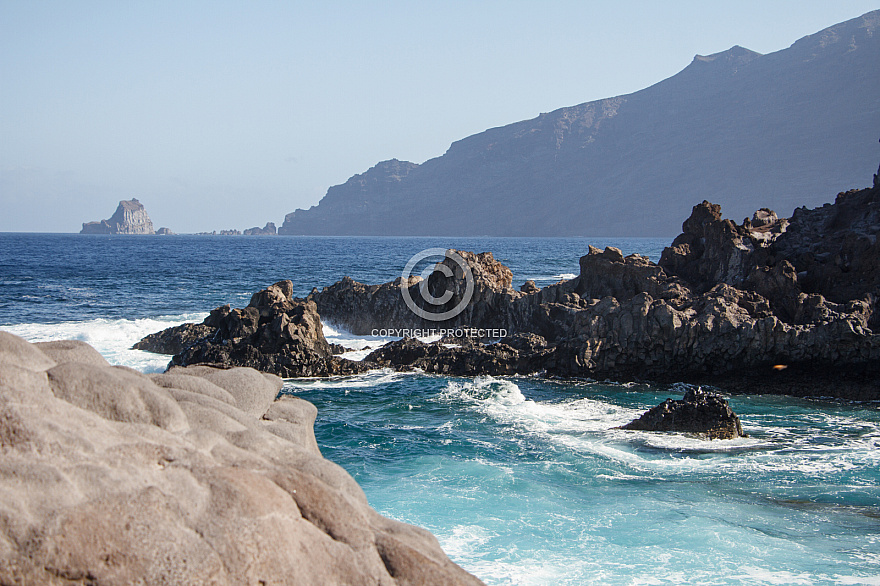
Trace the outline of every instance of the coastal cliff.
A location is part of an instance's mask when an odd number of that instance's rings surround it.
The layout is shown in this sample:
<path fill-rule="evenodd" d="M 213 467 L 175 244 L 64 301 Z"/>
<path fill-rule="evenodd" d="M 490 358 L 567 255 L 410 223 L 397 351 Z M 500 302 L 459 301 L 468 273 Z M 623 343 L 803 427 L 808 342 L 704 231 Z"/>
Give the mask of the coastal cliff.
<path fill-rule="evenodd" d="M 450 561 L 428 531 L 380 516 L 369 506 L 362 490 L 343 469 L 322 457 L 314 437 L 315 406 L 293 396 L 276 397 L 283 381 L 248 368 L 221 369 L 204 366 L 171 369 L 163 374 L 145 375 L 124 367 L 111 367 L 97 351 L 81 341 L 33 343 L 0 331 L 0 520 L 0 583 L 7 584 L 401 584 L 482 584 Z"/>
<path fill-rule="evenodd" d="M 150 235 L 155 234 L 152 222 L 144 207 L 137 199 L 121 200 L 116 210 L 109 220 L 105 220 L 83 223 L 80 234 L 143 234 Z M 165 227 L 166 234 L 171 232 Z"/>
<path fill-rule="evenodd" d="M 764 56 L 739 46 L 709 56 L 697 55 L 680 73 L 634 93 L 573 105 L 454 141 L 444 154 L 418 164 L 394 159 L 379 163 L 341 184 L 330 187 L 317 205 L 288 213 L 278 233 L 291 235 L 464 236 L 672 236 L 692 205 L 710 195 L 732 217 L 741 218 L 764 206 L 788 216 L 797 205 L 818 206 L 829 193 L 859 185 L 863 171 L 875 162 L 876 131 L 880 124 L 880 75 L 875 74 L 880 56 L 880 11 L 874 11 L 800 39 L 788 48 Z"/>

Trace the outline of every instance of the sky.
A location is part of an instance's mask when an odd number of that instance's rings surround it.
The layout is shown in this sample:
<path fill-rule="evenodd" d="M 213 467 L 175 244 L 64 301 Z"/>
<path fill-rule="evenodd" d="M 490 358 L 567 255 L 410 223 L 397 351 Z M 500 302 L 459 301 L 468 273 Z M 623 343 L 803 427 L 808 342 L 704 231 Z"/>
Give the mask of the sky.
<path fill-rule="evenodd" d="M 110 218 L 120 199 L 139 198 L 155 223 L 180 233 L 260 226 L 271 220 L 280 226 L 286 213 L 317 204 L 328 188 L 391 157 L 420 163 L 443 154 L 452 142 L 482 131 L 583 102 L 635 92 L 679 72 L 698 54 L 707 55 L 739 45 L 764 54 L 784 49 L 802 37 L 880 7 L 878 0 L 664 1 L 378 1 L 178 1 L 0 0 L 0 232 L 78 232 L 83 222 Z"/>

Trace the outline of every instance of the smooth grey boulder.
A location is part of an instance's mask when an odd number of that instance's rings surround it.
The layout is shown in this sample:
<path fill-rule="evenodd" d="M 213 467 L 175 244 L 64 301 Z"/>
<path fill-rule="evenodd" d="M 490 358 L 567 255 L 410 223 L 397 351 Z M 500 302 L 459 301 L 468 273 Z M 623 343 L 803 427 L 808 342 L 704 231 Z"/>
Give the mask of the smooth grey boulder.
<path fill-rule="evenodd" d="M 107 419 L 123 422 L 151 424 L 173 431 L 182 431 L 188 427 L 185 417 L 177 404 L 166 390 L 157 386 L 145 376 L 119 368 L 94 366 L 90 363 L 77 363 L 69 362 L 57 366 L 47 371 L 51 388 L 56 397 L 79 407 L 96 413 Z"/>
<path fill-rule="evenodd" d="M 299 398 L 285 398 L 273 403 L 281 381 L 249 369 L 179 368 L 168 374 L 148 376 L 129 369 L 103 365 L 79 344 L 52 344 L 47 346 L 62 363 L 57 364 L 38 347 L 10 334 L 0 334 L 0 584 L 353 584 L 372 585 L 423 584 L 475 585 L 482 583 L 449 560 L 429 532 L 382 517 L 369 506 L 357 482 L 340 467 L 320 457 L 312 429 L 316 408 Z"/>
<path fill-rule="evenodd" d="M 96 350 L 85 342 L 78 340 L 60 340 L 58 341 L 39 342 L 34 344 L 41 351 L 59 364 L 71 362 L 90 364 L 97 366 L 110 366 L 104 357 Z"/>
<path fill-rule="evenodd" d="M 236 398 L 227 390 L 213 383 L 202 377 L 191 374 L 182 374 L 166 372 L 148 375 L 152 381 L 159 386 L 166 388 L 184 390 L 204 395 L 220 401 L 222 401 L 234 406 L 237 402 Z"/>
<path fill-rule="evenodd" d="M 175 375 L 185 375 L 199 377 L 227 391 L 235 400 L 238 408 L 255 417 L 259 417 L 263 415 L 276 398 L 283 384 L 283 380 L 277 376 L 272 379 L 253 369 L 240 367 L 221 369 L 198 365 L 184 367 L 175 366 L 168 370 L 168 374 Z"/>
<path fill-rule="evenodd" d="M 56 362 L 34 345 L 30 344 L 21 338 L 12 334 L 0 331 L 0 368 L 8 365 L 12 365 L 36 372 L 44 371 L 55 366 Z"/>

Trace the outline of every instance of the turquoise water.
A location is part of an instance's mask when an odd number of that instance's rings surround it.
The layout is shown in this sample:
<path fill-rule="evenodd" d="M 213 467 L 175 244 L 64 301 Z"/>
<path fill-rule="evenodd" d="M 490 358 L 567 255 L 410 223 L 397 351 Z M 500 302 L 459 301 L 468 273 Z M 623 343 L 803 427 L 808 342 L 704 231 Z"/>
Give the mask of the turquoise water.
<path fill-rule="evenodd" d="M 324 455 L 347 469 L 359 481 L 372 505 L 383 514 L 431 529 L 451 558 L 490 584 L 880 584 L 880 404 L 855 404 L 754 394 L 730 397 L 750 438 L 712 442 L 677 434 L 653 434 L 614 429 L 666 398 L 682 396 L 682 387 L 550 381 L 533 378 L 457 378 L 375 371 L 359 377 L 287 382 L 284 388 L 317 404 L 316 435 Z M 208 309 L 225 302 L 244 306 L 254 291 L 281 278 L 291 278 L 299 295 L 348 275 L 371 283 L 393 279 L 414 252 L 436 246 L 492 251 L 513 269 L 515 286 L 530 278 L 543 285 L 578 272 L 578 258 L 590 245 L 612 245 L 658 259 L 663 240 L 520 239 L 242 238 L 205 237 L 127 238 L 0 234 L 0 328 L 34 340 L 77 338 L 92 344 L 113 363 L 161 372 L 169 358 L 128 349 L 140 337 L 173 324 L 201 320 Z M 355 347 L 376 343 L 327 328 L 328 338 Z"/>
<path fill-rule="evenodd" d="M 613 429 L 669 396 L 681 397 L 682 389 L 594 383 L 564 384 L 529 378 L 452 378 L 383 372 L 350 379 L 288 383 L 284 389 L 321 405 L 317 433 L 325 455 L 350 471 L 366 491 L 372 505 L 383 514 L 431 529 L 456 561 L 492 584 L 771 583 L 879 583 L 880 566 L 880 472 L 880 415 L 875 407 L 754 395 L 731 398 L 751 438 L 711 442 L 676 434 L 662 435 Z"/>

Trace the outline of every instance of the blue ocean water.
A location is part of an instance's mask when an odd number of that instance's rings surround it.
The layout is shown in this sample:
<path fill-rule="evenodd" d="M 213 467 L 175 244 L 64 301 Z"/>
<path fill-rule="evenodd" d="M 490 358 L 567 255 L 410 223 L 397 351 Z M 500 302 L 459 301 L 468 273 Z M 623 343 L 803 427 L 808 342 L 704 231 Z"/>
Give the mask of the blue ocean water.
<path fill-rule="evenodd" d="M 879 406 L 751 394 L 730 398 L 750 438 L 711 442 L 683 435 L 628 432 L 614 429 L 665 398 L 683 394 L 679 386 L 548 381 L 532 377 L 462 378 L 375 371 L 358 377 L 287 381 L 284 390 L 312 401 L 320 408 L 315 432 L 324 455 L 347 469 L 363 487 L 372 506 L 385 515 L 429 528 L 454 560 L 490 584 L 880 584 L 880 411 Z M 279 279 L 291 278 L 299 295 L 347 276 L 374 284 L 396 278 L 411 255 L 428 247 L 452 247 L 478 252 L 488 250 L 513 270 L 515 286 L 531 278 L 542 286 L 578 272 L 578 259 L 590 245 L 611 245 L 657 259 L 667 240 L 641 239 L 409 238 L 123 237 L 64 235 L 0 234 L 0 328 L 34 340 L 79 338 L 95 345 L 110 361 L 149 371 L 163 370 L 167 357 L 127 349 L 141 336 L 176 323 L 202 319 L 206 311 L 223 303 L 244 306 L 253 292 Z M 327 336 L 356 348 L 375 343 L 326 327 Z"/>

